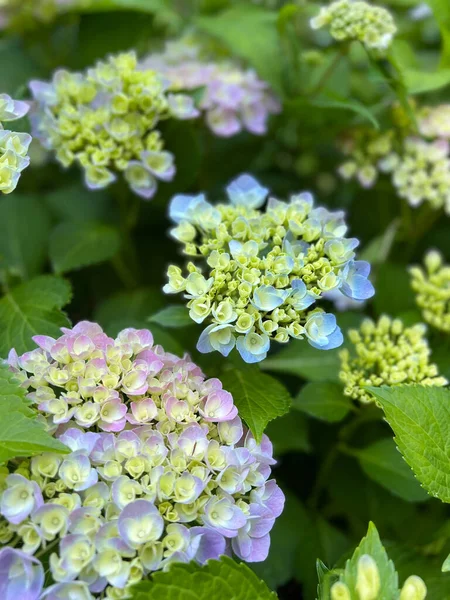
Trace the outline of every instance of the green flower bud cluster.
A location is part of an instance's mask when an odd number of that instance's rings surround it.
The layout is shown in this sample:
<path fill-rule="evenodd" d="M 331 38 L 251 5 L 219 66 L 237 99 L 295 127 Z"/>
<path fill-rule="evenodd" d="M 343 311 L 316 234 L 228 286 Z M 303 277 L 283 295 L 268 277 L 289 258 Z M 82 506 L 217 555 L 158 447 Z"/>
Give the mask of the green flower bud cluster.
<path fill-rule="evenodd" d="M 368 50 L 387 50 L 397 30 L 391 13 L 384 8 L 376 6 L 360 0 L 338 0 L 325 7 L 322 7 L 318 15 L 311 20 L 311 28 L 316 29 L 327 27 L 332 37 L 338 41 L 360 41 Z"/>
<path fill-rule="evenodd" d="M 444 264 L 442 255 L 438 251 L 432 250 L 424 256 L 424 268 L 418 266 L 414 266 L 410 269 L 412 289 L 416 292 L 416 301 L 422 312 L 423 319 L 433 327 L 450 334 L 450 266 Z"/>
<path fill-rule="evenodd" d="M 159 73 L 151 69 L 141 69 L 134 52 L 113 55 L 103 62 L 99 62 L 85 73 L 73 73 L 63 70 L 56 71 L 50 83 L 35 81 L 31 82 L 30 87 L 38 107 L 32 118 L 33 129 L 36 136 L 47 149 L 55 151 L 57 159 L 65 168 L 77 163 L 84 169 L 86 184 L 91 189 L 104 188 L 116 179 L 117 174 L 122 174 L 134 193 L 146 199 L 153 197 L 157 187 L 157 180 L 169 181 L 173 178 L 175 171 L 172 154 L 164 150 L 164 141 L 157 127 L 160 122 L 169 118 L 188 119 L 198 115 L 191 98 L 182 94 L 167 94 L 167 84 Z"/>
<path fill-rule="evenodd" d="M 359 559 L 357 565 L 356 582 L 352 588 L 344 581 L 338 581 L 333 584 L 330 591 L 331 600 L 351 600 L 355 598 L 359 600 L 377 600 L 381 597 L 382 583 L 378 566 L 374 558 L 368 554 L 363 554 Z M 423 580 L 419 576 L 411 575 L 405 582 L 400 592 L 399 600 L 425 600 L 427 593 L 427 589 Z"/>
<path fill-rule="evenodd" d="M 400 319 L 393 319 L 384 315 L 376 323 L 370 319 L 365 319 L 358 330 L 349 330 L 348 337 L 352 344 L 352 350 L 345 349 L 340 352 L 341 365 L 340 378 L 344 385 L 344 394 L 354 399 L 369 403 L 373 400 L 365 388 L 371 386 L 410 384 L 414 383 L 423 385 L 444 386 L 449 382 L 443 377 L 439 376 L 437 366 L 430 362 L 431 351 L 425 338 L 426 326 L 420 323 L 406 328 Z"/>

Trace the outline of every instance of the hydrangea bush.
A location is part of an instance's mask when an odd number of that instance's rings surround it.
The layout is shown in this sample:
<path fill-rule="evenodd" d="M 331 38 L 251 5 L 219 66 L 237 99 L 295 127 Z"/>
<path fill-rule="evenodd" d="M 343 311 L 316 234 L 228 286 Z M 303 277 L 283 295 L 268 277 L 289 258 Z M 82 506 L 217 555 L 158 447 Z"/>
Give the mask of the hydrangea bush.
<path fill-rule="evenodd" d="M 450 107 L 449 100 L 450 29 L 443 0 L 330 1 L 236 0 L 181 2 L 110 0 L 0 0 L 0 493 L 0 600 L 450 600 L 450 471 L 450 291 Z"/>

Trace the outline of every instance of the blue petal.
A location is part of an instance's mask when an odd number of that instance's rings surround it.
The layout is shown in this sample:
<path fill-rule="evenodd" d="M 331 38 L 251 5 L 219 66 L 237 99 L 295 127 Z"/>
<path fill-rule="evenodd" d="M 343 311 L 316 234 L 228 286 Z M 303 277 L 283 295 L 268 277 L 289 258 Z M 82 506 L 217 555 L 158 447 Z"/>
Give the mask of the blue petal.
<path fill-rule="evenodd" d="M 268 189 L 261 186 L 256 179 L 247 174 L 243 174 L 231 183 L 227 188 L 228 195 L 232 203 L 236 205 L 244 205 L 250 208 L 258 208 L 263 205 L 269 191 Z"/>
<path fill-rule="evenodd" d="M 179 223 L 184 220 L 190 220 L 192 208 L 200 202 L 205 201 L 205 196 L 202 194 L 196 196 L 179 194 L 173 197 L 169 205 L 169 218 L 176 223 Z"/>
<path fill-rule="evenodd" d="M 256 363 L 261 361 L 265 359 L 267 355 L 267 351 L 260 354 L 256 355 L 247 350 L 244 345 L 244 336 L 237 337 L 236 347 L 242 359 L 247 363 Z M 269 344 L 270 346 L 270 341 Z"/>
<path fill-rule="evenodd" d="M 215 326 L 214 325 L 210 325 L 204 329 L 200 336 L 196 346 L 197 350 L 201 353 L 208 353 L 214 351 L 214 349 L 211 344 L 209 338 L 209 334 Z"/>

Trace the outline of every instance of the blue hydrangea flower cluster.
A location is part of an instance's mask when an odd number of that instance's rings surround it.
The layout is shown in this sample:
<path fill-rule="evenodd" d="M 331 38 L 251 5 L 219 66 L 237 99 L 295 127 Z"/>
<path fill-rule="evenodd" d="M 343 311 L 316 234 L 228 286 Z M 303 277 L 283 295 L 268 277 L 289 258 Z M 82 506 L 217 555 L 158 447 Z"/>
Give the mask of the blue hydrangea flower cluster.
<path fill-rule="evenodd" d="M 245 69 L 230 61 L 210 60 L 195 41 L 187 37 L 177 41 L 168 42 L 163 53 L 150 55 L 144 62 L 145 68 L 152 68 L 164 74 L 170 83 L 170 89 L 176 91 L 201 89 L 200 109 L 205 113 L 207 125 L 216 136 L 230 137 L 246 130 L 256 135 L 266 134 L 269 116 L 280 112 L 280 103 L 270 89 L 268 84 L 260 79 L 253 69 Z"/>
<path fill-rule="evenodd" d="M 347 230 L 343 212 L 330 212 L 322 207 L 315 208 L 312 195 L 307 192 L 295 194 L 286 203 L 270 196 L 265 210 L 262 210 L 269 192 L 249 175 L 242 175 L 228 186 L 227 193 L 230 203 L 213 205 L 206 201 L 204 195 L 193 196 L 177 195 L 170 204 L 170 218 L 177 224 L 170 234 L 184 245 L 184 253 L 200 263 L 189 262 L 184 276 L 180 267 L 170 266 L 164 291 L 169 294 L 184 293 L 191 318 L 198 323 L 209 323 L 201 335 L 197 347 L 203 353 L 216 350 L 226 356 L 236 347 L 244 361 L 251 363 L 264 360 L 272 342 L 286 343 L 291 339 L 306 339 L 315 348 L 327 350 L 340 346 L 343 338 L 334 315 L 325 313 L 321 308 L 310 308 L 328 292 L 335 290 L 356 301 L 364 301 L 375 293 L 368 277 L 371 268 L 367 262 L 355 260 L 355 250 L 359 242 L 354 238 L 344 238 Z"/>
<path fill-rule="evenodd" d="M 16 120 L 25 116 L 29 110 L 29 105 L 25 102 L 14 100 L 8 94 L 0 94 L 0 192 L 7 195 L 16 189 L 21 173 L 29 165 L 30 160 L 27 154 L 32 139 L 30 135 L 26 133 L 19 133 L 4 129 L 2 123 Z"/>
<path fill-rule="evenodd" d="M 233 552 L 244 561 L 263 561 L 270 547 L 270 531 L 284 504 L 284 496 L 274 480 L 269 480 L 273 463 L 272 446 L 265 434 L 260 444 L 243 426 L 232 398 L 218 379 L 207 379 L 187 355 L 181 359 L 154 345 L 149 330 L 123 330 L 116 339 L 109 338 L 97 324 L 82 322 L 56 340 L 41 335 L 35 339 L 40 348 L 19 357 L 13 351 L 8 361 L 51 426 L 57 427 L 56 436 L 71 450 L 69 455 L 47 453 L 28 459 L 10 463 L 0 469 L 0 558 L 0 597 L 25 600 L 114 599 L 128 598 L 130 587 L 154 571 L 167 568 L 172 562 L 203 561 Z M 44 591 L 43 559 L 48 561 L 50 582 Z"/>
<path fill-rule="evenodd" d="M 164 141 L 157 127 L 160 122 L 167 119 L 190 119 L 199 115 L 192 98 L 183 94 L 167 93 L 168 84 L 160 74 L 153 70 L 140 68 L 135 52 L 131 52 L 109 57 L 105 62 L 99 62 L 85 73 L 72 73 L 62 70 L 57 71 L 50 83 L 34 81 L 29 84 L 36 103 L 36 110 L 32 115 L 33 133 L 47 149 L 55 151 L 57 160 L 66 168 L 76 163 L 84 169 L 86 185 L 91 189 L 104 188 L 116 180 L 118 173 L 122 175 L 134 193 L 145 199 L 150 199 L 156 192 L 158 180 L 169 181 L 175 176 L 174 155 L 164 149 Z"/>

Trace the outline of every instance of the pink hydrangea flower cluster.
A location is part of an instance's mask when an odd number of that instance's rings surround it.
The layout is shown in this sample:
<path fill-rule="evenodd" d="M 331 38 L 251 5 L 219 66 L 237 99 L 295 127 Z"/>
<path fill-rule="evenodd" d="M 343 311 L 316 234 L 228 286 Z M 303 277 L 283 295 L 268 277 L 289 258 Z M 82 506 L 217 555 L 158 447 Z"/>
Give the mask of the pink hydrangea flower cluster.
<path fill-rule="evenodd" d="M 260 79 L 253 69 L 245 70 L 230 61 L 217 62 L 204 58 L 199 47 L 183 39 L 167 43 L 164 53 L 149 55 L 144 62 L 145 67 L 157 70 L 167 78 L 173 91 L 192 90 L 201 89 L 201 97 L 199 108 L 205 113 L 208 126 L 218 136 L 229 137 L 245 130 L 257 135 L 266 134 L 269 115 L 280 112 L 280 103 L 270 89 L 268 84 Z"/>
<path fill-rule="evenodd" d="M 269 552 L 271 528 L 283 509 L 284 496 L 274 480 L 269 479 L 274 462 L 270 440 L 264 435 L 260 443 L 243 427 L 232 398 L 217 379 L 207 379 L 187 355 L 181 359 L 154 345 L 150 331 L 126 329 L 113 340 L 97 325 L 84 321 L 55 340 L 42 335 L 35 338 L 39 348 L 20 357 L 12 350 L 8 361 L 29 391 L 28 395 L 47 418 L 56 435 L 71 451 L 69 455 L 45 454 L 4 467 L 0 474 L 0 542 L 6 546 L 0 551 L 0 596 L 6 598 L 14 590 L 25 600 L 60 600 L 72 597 L 88 600 L 95 598 L 128 598 L 129 588 L 155 570 L 164 569 L 173 562 L 204 561 L 234 552 L 240 559 L 251 562 L 264 560 Z M 48 558 L 52 584 L 44 589 L 42 557 Z"/>

